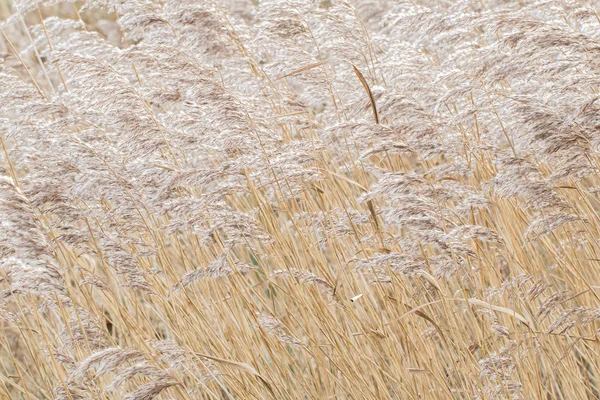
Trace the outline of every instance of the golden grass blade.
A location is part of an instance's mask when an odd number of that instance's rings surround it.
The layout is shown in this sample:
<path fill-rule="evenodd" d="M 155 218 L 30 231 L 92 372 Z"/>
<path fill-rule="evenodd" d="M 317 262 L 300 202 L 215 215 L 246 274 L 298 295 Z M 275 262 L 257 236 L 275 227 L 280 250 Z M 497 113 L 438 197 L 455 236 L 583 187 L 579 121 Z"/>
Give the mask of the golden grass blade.
<path fill-rule="evenodd" d="M 471 298 L 462 301 L 467 301 L 469 304 L 483 307 L 512 316 L 522 322 L 529 327 L 533 327 L 533 322 L 515 311 L 505 307 L 497 306 L 488 303 L 478 299 Z"/>
<path fill-rule="evenodd" d="M 304 72 L 320 66 L 325 64 L 329 61 L 321 61 L 316 63 L 310 64 L 308 65 L 293 71 L 281 76 L 276 78 L 275 81 L 283 79 L 287 77 L 293 76 Z"/>
<path fill-rule="evenodd" d="M 505 307 L 497 306 L 490 304 L 481 300 L 475 299 L 467 299 L 452 298 L 446 299 L 438 300 L 426 303 L 410 309 L 409 311 L 401 316 L 396 321 L 404 317 L 414 313 L 426 319 L 431 322 L 432 321 L 430 317 L 423 316 L 420 310 L 429 306 L 435 304 L 441 303 L 447 301 L 452 301 L 465 302 L 469 304 L 483 307 L 488 308 L 494 311 L 500 312 L 511 316 L 522 322 L 529 327 L 533 327 L 533 322 L 520 314 L 510 309 Z"/>
<path fill-rule="evenodd" d="M 251 374 L 256 376 L 260 375 L 253 367 L 246 363 L 239 362 L 208 355 L 200 353 L 194 353 L 198 356 L 227 365 L 235 369 L 243 371 Z"/>
<path fill-rule="evenodd" d="M 249 364 L 226 359 L 221 358 L 200 353 L 195 353 L 197 356 L 211 360 L 228 366 L 235 369 L 248 373 L 257 377 L 268 389 L 275 399 L 277 398 L 271 386 L 266 379 L 259 374 L 258 371 Z"/>
<path fill-rule="evenodd" d="M 356 66 L 352 65 L 354 71 L 368 95 L 369 97 L 370 102 L 373 114 L 376 124 L 379 124 L 379 118 L 376 104 L 375 99 L 369 86 L 366 80 L 363 75 L 358 69 Z"/>

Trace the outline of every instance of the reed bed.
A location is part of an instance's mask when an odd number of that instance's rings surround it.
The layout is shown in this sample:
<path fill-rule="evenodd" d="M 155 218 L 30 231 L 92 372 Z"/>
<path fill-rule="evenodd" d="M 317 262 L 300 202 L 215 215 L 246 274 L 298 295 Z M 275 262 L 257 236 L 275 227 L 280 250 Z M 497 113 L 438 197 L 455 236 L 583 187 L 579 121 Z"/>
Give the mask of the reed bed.
<path fill-rule="evenodd" d="M 597 1 L 287 0 L 0 0 L 0 398 L 35 400 L 122 399 L 599 399 L 600 393 L 600 20 Z"/>

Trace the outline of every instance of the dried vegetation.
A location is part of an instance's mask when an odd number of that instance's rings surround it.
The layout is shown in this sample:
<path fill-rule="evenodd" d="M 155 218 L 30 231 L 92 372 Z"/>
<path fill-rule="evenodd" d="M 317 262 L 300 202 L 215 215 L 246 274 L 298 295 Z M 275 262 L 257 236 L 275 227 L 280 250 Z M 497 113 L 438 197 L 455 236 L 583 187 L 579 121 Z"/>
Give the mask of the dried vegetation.
<path fill-rule="evenodd" d="M 597 1 L 271 0 L 0 0 L 0 397 L 31 400 L 126 399 L 598 399 L 600 394 L 600 20 Z"/>

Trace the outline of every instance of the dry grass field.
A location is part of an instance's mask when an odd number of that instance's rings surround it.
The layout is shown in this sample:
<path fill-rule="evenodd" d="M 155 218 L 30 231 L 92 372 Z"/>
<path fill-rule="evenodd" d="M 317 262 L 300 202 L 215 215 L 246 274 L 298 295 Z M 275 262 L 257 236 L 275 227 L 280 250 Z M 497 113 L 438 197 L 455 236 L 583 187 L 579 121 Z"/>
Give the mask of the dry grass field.
<path fill-rule="evenodd" d="M 0 398 L 25 400 L 278 399 L 559 399 L 600 399 L 600 6 L 597 1 L 468 0 L 0 0 Z"/>

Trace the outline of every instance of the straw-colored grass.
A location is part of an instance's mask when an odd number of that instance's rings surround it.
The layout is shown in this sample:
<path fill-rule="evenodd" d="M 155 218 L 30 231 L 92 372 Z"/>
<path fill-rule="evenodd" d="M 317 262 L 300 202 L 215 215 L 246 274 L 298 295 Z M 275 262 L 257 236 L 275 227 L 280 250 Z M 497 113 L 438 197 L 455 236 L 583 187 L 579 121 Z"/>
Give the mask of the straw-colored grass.
<path fill-rule="evenodd" d="M 274 0 L 0 0 L 0 398 L 77 400 L 82 399 L 600 399 L 600 196 L 600 22 L 595 1 Z"/>

